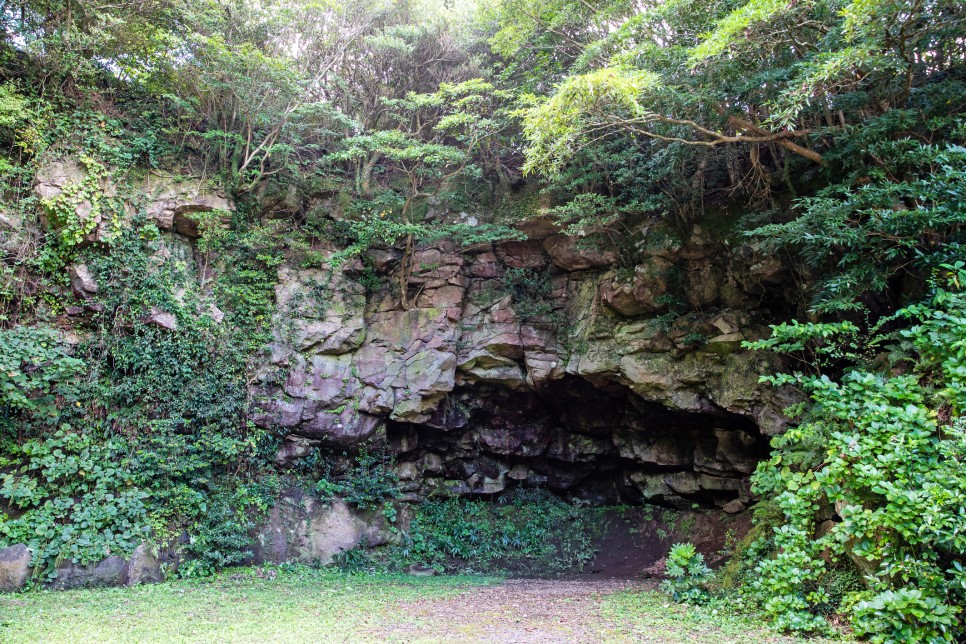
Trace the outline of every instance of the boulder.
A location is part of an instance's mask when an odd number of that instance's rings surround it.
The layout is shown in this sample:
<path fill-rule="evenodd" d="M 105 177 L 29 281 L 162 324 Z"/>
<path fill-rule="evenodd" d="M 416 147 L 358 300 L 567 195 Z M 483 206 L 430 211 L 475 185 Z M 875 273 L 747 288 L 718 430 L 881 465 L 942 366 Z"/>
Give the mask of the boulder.
<path fill-rule="evenodd" d="M 684 432 L 664 433 L 658 433 L 651 431 L 619 433 L 614 434 L 614 442 L 621 457 L 638 463 L 663 467 L 690 467 L 693 462 L 693 438 Z"/>
<path fill-rule="evenodd" d="M 602 282 L 600 288 L 601 301 L 608 307 L 624 316 L 632 317 L 648 313 L 655 313 L 666 309 L 670 300 L 667 296 L 670 288 L 670 278 L 674 264 L 663 257 L 652 257 L 635 267 L 633 276 L 629 279 L 616 276 Z"/>
<path fill-rule="evenodd" d="M 227 226 L 229 213 L 234 210 L 234 205 L 221 190 L 209 187 L 202 181 L 175 181 L 165 178 L 154 176 L 147 181 L 145 191 L 151 195 L 151 201 L 147 207 L 146 214 L 161 230 L 172 230 L 182 235 L 193 238 L 200 237 L 202 230 L 201 222 L 203 213 L 212 213 L 216 218 L 216 225 Z"/>
<path fill-rule="evenodd" d="M 68 563 L 57 568 L 55 578 L 47 586 L 53 590 L 65 590 L 74 588 L 89 587 L 116 586 L 124 585 L 127 579 L 127 561 L 120 556 L 110 556 L 96 563 L 85 566 L 75 563 Z"/>
<path fill-rule="evenodd" d="M 149 313 L 141 317 L 141 322 L 145 324 L 154 326 L 171 331 L 176 331 L 178 328 L 177 317 L 172 313 L 161 310 L 153 306 Z"/>
<path fill-rule="evenodd" d="M 275 460 L 276 465 L 283 467 L 287 467 L 292 465 L 299 460 L 312 453 L 321 442 L 300 436 L 288 435 L 276 453 Z"/>
<path fill-rule="evenodd" d="M 299 425 L 297 430 L 299 435 L 313 439 L 317 439 L 326 445 L 335 446 L 350 446 L 358 444 L 373 436 L 382 425 L 382 421 L 379 417 L 360 412 L 348 405 L 341 409 L 327 410 L 321 410 L 306 422 Z"/>
<path fill-rule="evenodd" d="M 363 314 L 366 302 L 364 286 L 349 278 L 342 269 L 312 269 L 294 270 L 283 266 L 278 273 L 278 283 L 276 287 L 276 343 L 302 353 L 338 355 L 352 351 L 360 346 L 365 334 L 365 324 Z"/>
<path fill-rule="evenodd" d="M 19 544 L 0 549 L 0 592 L 14 592 L 24 587 L 30 574 L 31 554 L 27 546 Z"/>
<path fill-rule="evenodd" d="M 496 247 L 495 252 L 496 256 L 504 266 L 516 269 L 541 269 L 547 265 L 548 259 L 541 242 L 536 240 L 506 242 Z"/>
<path fill-rule="evenodd" d="M 150 583 L 160 583 L 165 579 L 161 571 L 161 564 L 157 547 L 143 541 L 134 551 L 128 561 L 124 577 L 124 583 L 128 586 Z"/>
<path fill-rule="evenodd" d="M 546 457 L 569 463 L 590 462 L 599 459 L 602 455 L 615 453 L 615 447 L 611 438 L 602 438 L 577 434 L 561 431 L 557 431 L 552 439 L 546 452 Z"/>
<path fill-rule="evenodd" d="M 594 245 L 582 246 L 579 240 L 562 235 L 553 235 L 543 240 L 543 248 L 549 255 L 554 266 L 568 272 L 609 266 L 615 263 L 617 259 L 616 253 L 610 250 L 599 250 Z"/>
<path fill-rule="evenodd" d="M 273 563 L 298 562 L 328 565 L 341 553 L 359 546 L 376 546 L 385 544 L 397 537 L 389 530 L 390 524 L 381 512 L 360 511 L 339 500 L 327 504 L 299 490 L 288 490 L 270 512 L 268 523 L 258 533 L 255 554 L 255 561 Z"/>
<path fill-rule="evenodd" d="M 99 288 L 97 283 L 91 274 L 89 268 L 84 264 L 75 264 L 70 267 L 69 273 L 72 290 L 77 297 L 84 299 L 88 299 L 94 294 L 98 292 Z"/>

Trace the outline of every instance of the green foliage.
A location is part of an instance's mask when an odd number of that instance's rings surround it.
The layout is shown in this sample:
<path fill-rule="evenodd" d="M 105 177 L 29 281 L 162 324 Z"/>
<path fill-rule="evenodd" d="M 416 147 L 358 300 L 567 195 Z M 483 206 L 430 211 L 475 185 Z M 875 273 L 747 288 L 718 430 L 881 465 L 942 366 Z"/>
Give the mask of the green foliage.
<path fill-rule="evenodd" d="M 708 340 L 707 336 L 705 334 L 698 332 L 692 332 L 687 334 L 681 339 L 681 343 L 687 347 L 694 349 L 698 349 L 707 344 Z"/>
<path fill-rule="evenodd" d="M 829 603 L 828 591 L 823 582 L 829 568 L 823 553 L 853 561 L 863 574 L 868 590 L 847 593 L 844 599 L 856 629 L 886 643 L 916 640 L 956 641 L 964 635 L 959 617 L 964 600 L 961 559 L 966 551 L 963 510 L 966 496 L 963 456 L 966 452 L 966 436 L 959 412 L 966 400 L 961 382 L 966 369 L 966 297 L 966 269 L 961 262 L 945 268 L 946 277 L 938 281 L 929 300 L 900 311 L 898 316 L 913 323 L 896 334 L 907 344 L 896 349 L 910 373 L 882 375 L 857 364 L 837 380 L 825 375 L 780 376 L 771 380 L 777 384 L 796 383 L 810 393 L 813 402 L 801 424 L 773 440 L 774 453 L 754 474 L 756 492 L 775 500 L 783 512 L 782 525 L 775 530 L 772 555 L 759 561 L 754 591 L 781 627 L 798 631 L 822 630 L 820 607 Z M 801 340 L 801 327 L 775 328 L 775 335 L 795 347 Z M 823 509 L 834 508 L 835 522 L 820 535 L 816 523 Z M 813 329 L 816 336 L 826 330 L 820 326 Z"/>
<path fill-rule="evenodd" d="M 800 216 L 788 223 L 768 225 L 753 232 L 775 243 L 797 248 L 806 262 L 822 273 L 822 283 L 816 294 L 815 309 L 821 313 L 862 308 L 858 298 L 864 293 L 887 292 L 891 281 L 915 268 L 919 274 L 928 274 L 930 270 L 961 256 L 962 232 L 966 216 L 962 196 L 966 191 L 966 148 L 951 143 L 939 145 L 902 140 L 897 142 L 881 141 L 870 145 L 867 152 L 877 158 L 877 168 L 860 167 L 844 181 L 830 184 L 813 197 L 799 199 Z"/>
<path fill-rule="evenodd" d="M 193 255 L 181 253 L 172 239 L 158 236 L 156 228 L 136 218 L 105 252 L 88 252 L 86 261 L 98 283 L 98 310 L 90 337 L 74 351 L 85 360 L 72 357 L 51 330 L 21 328 L 1 332 L 6 392 L 0 403 L 6 411 L 2 436 L 5 472 L 0 500 L 16 513 L 0 517 L 0 543 L 28 542 L 45 580 L 49 578 L 56 563 L 67 560 L 85 564 L 111 554 L 128 554 L 144 538 L 166 543 L 186 532 L 190 538 L 183 551 L 194 559 L 180 573 L 201 575 L 243 558 L 253 523 L 268 507 L 276 490 L 270 475 L 261 476 L 256 448 L 262 437 L 248 422 L 247 362 L 251 348 L 262 345 L 271 310 L 275 264 L 258 244 L 259 235 L 251 231 L 231 233 L 220 240 L 222 251 L 232 260 L 214 288 L 217 304 L 230 312 L 222 325 L 215 322 L 210 312 L 215 300 L 200 289 L 192 268 Z M 158 310 L 172 315 L 178 328 L 171 330 L 152 325 L 150 315 Z"/>
<path fill-rule="evenodd" d="M 352 467 L 345 475 L 338 477 L 333 476 L 330 469 L 326 469 L 325 476 L 315 484 L 315 490 L 324 501 L 339 498 L 363 510 L 373 510 L 383 507 L 385 503 L 398 495 L 399 481 L 394 469 L 391 455 L 381 450 L 362 448 L 353 459 Z"/>
<path fill-rule="evenodd" d="M 6 330 L 0 329 L 0 440 L 2 445 L 13 436 L 18 428 L 17 422 L 21 415 L 34 416 L 51 427 L 57 424 L 58 412 L 57 398 L 61 396 L 69 405 L 72 401 L 70 381 L 84 372 L 86 365 L 83 360 L 73 357 L 55 330 L 47 327 L 22 327 Z M 0 456 L 0 467 L 4 463 Z"/>
<path fill-rule="evenodd" d="M 879 593 L 870 600 L 861 602 L 854 609 L 854 620 L 857 631 L 874 643 L 895 642 L 931 642 L 952 641 L 953 634 L 962 629 L 958 618 L 959 610 L 946 604 L 936 597 L 928 595 L 916 588 L 900 588 L 895 591 L 890 590 Z"/>
<path fill-rule="evenodd" d="M 62 244 L 68 247 L 76 246 L 82 242 L 84 238 L 95 230 L 103 217 L 107 218 L 109 214 L 106 210 L 107 201 L 103 195 L 102 181 L 106 178 L 107 171 L 104 166 L 91 157 L 82 156 L 81 161 L 86 171 L 85 178 L 81 181 L 64 186 L 62 192 L 53 198 L 41 200 L 53 227 L 57 230 Z M 119 221 L 117 212 L 112 219 L 115 224 Z"/>
<path fill-rule="evenodd" d="M 136 485 L 124 440 L 104 439 L 94 431 L 79 432 L 65 422 L 60 428 L 44 439 L 31 440 L 12 448 L 5 458 L 19 465 L 14 471 L 0 476 L 0 498 L 16 509 L 19 516 L 0 521 L 0 543 L 24 543 L 30 548 L 40 579 L 45 581 L 55 577 L 54 564 L 64 558 L 86 566 L 112 554 L 129 555 L 149 533 L 145 500 L 149 495 Z"/>
<path fill-rule="evenodd" d="M 510 267 L 505 270 L 501 279 L 505 290 L 513 296 L 512 305 L 515 313 L 522 320 L 529 322 L 556 322 L 556 313 L 553 308 L 551 275 L 546 272 L 539 272 L 531 268 L 514 268 Z"/>
<path fill-rule="evenodd" d="M 403 543 L 391 553 L 393 564 L 401 566 L 416 564 L 431 566 L 438 570 L 490 570 L 508 566 L 522 570 L 540 570 L 547 572 L 578 570 L 592 559 L 594 554 L 591 544 L 593 529 L 601 527 L 595 522 L 593 510 L 577 508 L 541 490 L 519 491 L 503 497 L 495 503 L 455 498 L 437 501 L 429 500 L 418 505 L 408 530 L 403 533 Z"/>
<path fill-rule="evenodd" d="M 587 143 L 589 126 L 610 111 L 626 115 L 631 119 L 648 119 L 647 113 L 640 103 L 644 93 L 660 89 L 661 77 L 653 72 L 622 67 L 608 67 L 599 70 L 569 77 L 557 89 L 552 97 L 532 108 L 526 113 L 524 130 L 529 142 L 524 172 L 540 171 L 552 176 L 559 175 L 561 167 L 573 157 L 578 147 Z"/>
<path fill-rule="evenodd" d="M 672 546 L 667 557 L 667 576 L 661 585 L 661 589 L 672 597 L 675 601 L 698 604 L 704 603 L 709 598 L 707 584 L 711 580 L 712 572 L 705 563 L 703 555 L 697 551 L 694 545 L 690 543 L 679 543 Z"/>
<path fill-rule="evenodd" d="M 280 491 L 278 480 L 269 475 L 259 481 L 239 483 L 230 479 L 223 480 L 213 485 L 202 506 L 204 517 L 198 517 L 188 531 L 188 540 L 182 547 L 180 554 L 182 559 L 177 571 L 179 577 L 208 576 L 227 566 L 238 565 L 250 556 L 251 534 L 270 508 Z"/>

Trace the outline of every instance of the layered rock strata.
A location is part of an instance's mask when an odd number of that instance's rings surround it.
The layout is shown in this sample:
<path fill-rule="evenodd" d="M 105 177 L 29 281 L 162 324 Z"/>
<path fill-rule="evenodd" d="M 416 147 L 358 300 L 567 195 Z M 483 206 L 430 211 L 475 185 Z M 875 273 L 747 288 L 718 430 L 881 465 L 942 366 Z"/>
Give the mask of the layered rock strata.
<path fill-rule="evenodd" d="M 539 485 L 597 502 L 650 501 L 682 506 L 697 502 L 733 508 L 749 500 L 748 477 L 771 436 L 783 430 L 788 394 L 758 385 L 759 376 L 777 367 L 764 356 L 742 349 L 742 342 L 762 337 L 771 309 L 790 306 L 785 270 L 777 260 L 746 245 L 734 250 L 695 227 L 689 239 L 656 245 L 637 266 L 614 269 L 614 255 L 586 248 L 546 227 L 527 241 L 464 249 L 447 243 L 416 249 L 407 310 L 400 307 L 395 287 L 400 253 L 391 249 L 373 250 L 365 263 L 380 271 L 385 285 L 367 292 L 358 279 L 361 263 L 305 270 L 280 269 L 277 291 L 278 312 L 271 358 L 258 375 L 256 423 L 282 431 L 287 438 L 277 457 L 281 466 L 292 465 L 316 446 L 350 449 L 367 442 L 385 443 L 394 453 L 407 498 L 414 500 L 432 495 L 493 495 L 515 485 Z"/>

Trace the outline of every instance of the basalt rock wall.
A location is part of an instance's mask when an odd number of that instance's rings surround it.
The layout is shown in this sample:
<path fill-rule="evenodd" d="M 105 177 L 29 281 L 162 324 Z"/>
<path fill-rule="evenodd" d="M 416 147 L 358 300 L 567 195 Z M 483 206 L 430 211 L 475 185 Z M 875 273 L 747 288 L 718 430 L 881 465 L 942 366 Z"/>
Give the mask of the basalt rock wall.
<path fill-rule="evenodd" d="M 417 247 L 408 261 L 407 306 L 401 305 L 399 272 L 403 257 L 400 248 L 375 248 L 348 262 L 328 262 L 340 249 L 324 245 L 311 266 L 293 260 L 279 268 L 272 344 L 253 382 L 253 421 L 284 437 L 276 459 L 281 468 L 291 467 L 319 447 L 350 451 L 375 442 L 392 451 L 405 498 L 416 500 L 433 495 L 495 495 L 515 485 L 541 486 L 594 502 L 647 501 L 689 507 L 694 503 L 740 510 L 750 499 L 748 477 L 767 448 L 767 438 L 784 430 L 782 411 L 794 399 L 790 393 L 758 384 L 759 376 L 781 367 L 765 354 L 744 350 L 742 343 L 767 334 L 767 324 L 792 317 L 800 290 L 779 258 L 740 237 L 695 225 L 684 231 L 655 227 L 640 238 L 634 261 L 561 234 L 551 222 L 532 219 L 522 227 L 525 240 L 468 247 L 447 242 Z M 225 226 L 233 205 L 224 193 L 202 183 L 151 176 L 139 188 L 145 212 L 161 232 L 160 251 L 193 268 L 200 281 L 218 262 L 198 254 L 199 212 Z M 84 176 L 83 169 L 68 160 L 42 167 L 34 190 L 41 199 L 53 199 Z M 76 303 L 66 311 L 82 320 L 99 286 L 83 263 L 69 268 Z M 95 219 L 82 243 L 107 242 L 112 233 L 109 223 Z M 174 314 L 152 308 L 144 321 L 178 333 Z M 83 202 L 75 206 L 79 222 L 100 215 Z M 271 217 L 287 215 L 266 200 L 264 211 Z M 105 179 L 104 194 L 115 194 L 116 188 Z M 222 311 L 210 310 L 211 318 L 220 324 Z M 445 220 L 452 213 L 429 213 Z"/>
<path fill-rule="evenodd" d="M 742 348 L 742 342 L 764 336 L 770 323 L 794 306 L 795 291 L 780 260 L 750 244 L 731 244 L 694 226 L 687 236 L 666 236 L 643 252 L 636 266 L 617 266 L 615 255 L 586 247 L 540 222 L 527 228 L 528 240 L 465 248 L 447 242 L 415 249 L 406 309 L 400 303 L 398 277 L 401 251 L 385 247 L 338 268 L 279 269 L 274 343 L 256 381 L 256 424 L 277 429 L 285 437 L 276 459 L 282 468 L 294 465 L 318 446 L 351 450 L 363 444 L 384 444 L 393 454 L 406 498 L 415 500 L 433 495 L 494 495 L 516 485 L 538 485 L 593 502 L 653 502 L 681 506 L 696 503 L 739 511 L 750 499 L 748 476 L 765 452 L 768 437 L 784 430 L 782 411 L 793 395 L 758 384 L 759 376 L 778 367 L 772 358 Z"/>

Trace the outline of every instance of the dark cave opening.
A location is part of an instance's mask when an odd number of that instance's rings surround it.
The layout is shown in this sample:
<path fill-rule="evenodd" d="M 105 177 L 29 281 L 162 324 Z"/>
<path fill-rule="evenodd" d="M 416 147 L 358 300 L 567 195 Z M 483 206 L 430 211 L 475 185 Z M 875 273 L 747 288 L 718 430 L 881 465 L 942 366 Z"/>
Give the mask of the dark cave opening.
<path fill-rule="evenodd" d="M 768 442 L 751 418 L 722 410 L 701 413 L 675 410 L 641 398 L 622 385 L 610 383 L 598 387 L 580 378 L 568 376 L 537 391 L 521 391 L 486 383 L 456 389 L 424 424 L 387 422 L 388 447 L 394 453 L 404 499 L 413 501 L 436 496 L 495 498 L 518 487 L 542 487 L 564 497 L 598 505 L 647 503 L 679 508 L 742 506 L 751 500 L 749 477 L 759 460 L 767 454 Z"/>

